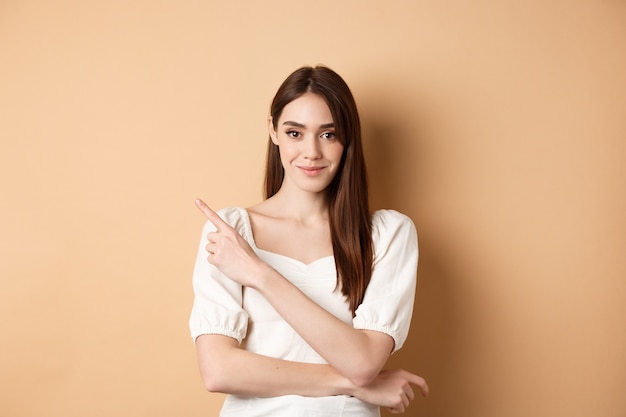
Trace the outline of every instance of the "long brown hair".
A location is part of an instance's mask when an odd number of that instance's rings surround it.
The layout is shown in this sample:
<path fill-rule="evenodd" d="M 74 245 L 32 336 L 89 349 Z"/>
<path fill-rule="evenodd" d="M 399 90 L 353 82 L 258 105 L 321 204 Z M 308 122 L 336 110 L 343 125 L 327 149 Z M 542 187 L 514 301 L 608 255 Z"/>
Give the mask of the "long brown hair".
<path fill-rule="evenodd" d="M 334 122 L 336 135 L 344 147 L 342 159 L 336 175 L 327 190 L 329 199 L 329 219 L 332 244 L 337 271 L 337 283 L 346 297 L 353 315 L 363 299 L 364 294 L 371 277 L 373 262 L 373 246 L 371 232 L 371 218 L 369 208 L 367 175 L 362 146 L 360 121 L 355 101 L 349 87 L 339 75 L 326 66 L 300 68 L 291 74 L 280 86 L 271 104 L 270 112 L 275 130 L 284 107 L 293 100 L 308 92 L 322 96 L 329 108 Z M 284 173 L 278 147 L 269 139 L 268 147 L 265 182 L 265 198 L 269 198 L 279 191 L 283 181 Z"/>

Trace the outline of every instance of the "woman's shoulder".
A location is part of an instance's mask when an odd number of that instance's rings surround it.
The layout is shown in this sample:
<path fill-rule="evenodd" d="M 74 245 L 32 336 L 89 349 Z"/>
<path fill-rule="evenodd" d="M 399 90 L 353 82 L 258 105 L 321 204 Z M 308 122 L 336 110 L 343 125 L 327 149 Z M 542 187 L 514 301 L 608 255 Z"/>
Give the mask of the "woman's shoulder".
<path fill-rule="evenodd" d="M 398 211 L 391 209 L 380 209 L 373 212 L 372 217 L 372 223 L 373 227 L 381 227 L 399 225 L 413 225 L 413 222 L 410 217 Z"/>
<path fill-rule="evenodd" d="M 372 215 L 372 232 L 374 241 L 391 239 L 395 236 L 402 235 L 412 235 L 416 234 L 415 229 L 415 225 L 410 217 L 398 211 L 390 209 L 381 209 L 375 211 Z"/>
<path fill-rule="evenodd" d="M 244 237 L 247 235 L 250 228 L 250 223 L 247 211 L 245 208 L 236 206 L 229 206 L 217 210 L 217 214 L 228 224 Z M 207 220 L 205 227 L 211 228 L 211 222 Z"/>
<path fill-rule="evenodd" d="M 232 226 L 231 222 L 235 223 L 239 221 L 246 216 L 246 209 L 242 207 L 234 206 L 228 206 L 223 208 L 222 208 L 217 211 L 218 214 L 221 218 Z"/>

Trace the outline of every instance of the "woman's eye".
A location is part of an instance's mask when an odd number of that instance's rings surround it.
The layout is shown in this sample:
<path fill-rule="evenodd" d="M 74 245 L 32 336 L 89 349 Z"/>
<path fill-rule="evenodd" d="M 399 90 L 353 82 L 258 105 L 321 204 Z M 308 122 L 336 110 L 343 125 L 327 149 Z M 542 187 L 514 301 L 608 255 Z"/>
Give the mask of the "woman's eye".
<path fill-rule="evenodd" d="M 326 132 L 322 134 L 322 136 L 323 138 L 329 140 L 334 140 L 336 137 L 334 132 Z"/>
<path fill-rule="evenodd" d="M 300 134 L 296 131 L 286 131 L 287 135 L 292 138 L 298 138 Z"/>

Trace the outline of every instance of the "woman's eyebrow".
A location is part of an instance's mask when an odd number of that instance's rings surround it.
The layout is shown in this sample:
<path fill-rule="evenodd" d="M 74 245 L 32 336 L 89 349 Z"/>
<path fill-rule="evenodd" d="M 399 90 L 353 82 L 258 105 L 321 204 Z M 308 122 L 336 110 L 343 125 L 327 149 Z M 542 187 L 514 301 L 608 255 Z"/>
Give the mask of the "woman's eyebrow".
<path fill-rule="evenodd" d="M 292 121 L 286 121 L 282 124 L 285 125 L 292 126 L 301 128 L 305 128 L 307 126 L 303 124 L 298 122 Z M 328 123 L 320 125 L 319 128 L 325 129 L 330 128 L 334 128 L 335 126 L 333 122 L 329 123 Z"/>
<path fill-rule="evenodd" d="M 286 125 L 303 128 L 305 127 L 305 125 L 294 121 L 286 121 L 282 123 L 284 124 L 282 125 Z"/>

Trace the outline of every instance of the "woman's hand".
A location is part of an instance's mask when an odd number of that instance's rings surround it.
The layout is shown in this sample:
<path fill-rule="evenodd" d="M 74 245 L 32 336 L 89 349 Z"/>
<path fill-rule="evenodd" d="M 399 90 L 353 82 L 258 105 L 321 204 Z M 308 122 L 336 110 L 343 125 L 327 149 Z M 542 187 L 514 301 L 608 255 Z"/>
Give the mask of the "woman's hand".
<path fill-rule="evenodd" d="M 208 255 L 208 262 L 214 265 L 229 278 L 242 285 L 254 288 L 258 284 L 257 279 L 261 276 L 262 268 L 267 265 L 260 260 L 250 246 L 237 231 L 221 219 L 218 214 L 209 207 L 202 200 L 198 199 L 195 204 L 199 209 L 216 228 L 215 232 L 208 233 L 207 237 L 208 241 L 206 248 Z"/>
<path fill-rule="evenodd" d="M 418 387 L 423 397 L 428 395 L 429 389 L 425 380 L 421 377 L 401 369 L 394 370 L 385 370 L 381 371 L 374 381 L 366 386 L 359 387 L 353 395 L 365 402 L 383 407 L 388 409 L 390 413 L 396 414 L 403 413 L 407 408 L 415 396 L 413 386 Z"/>

